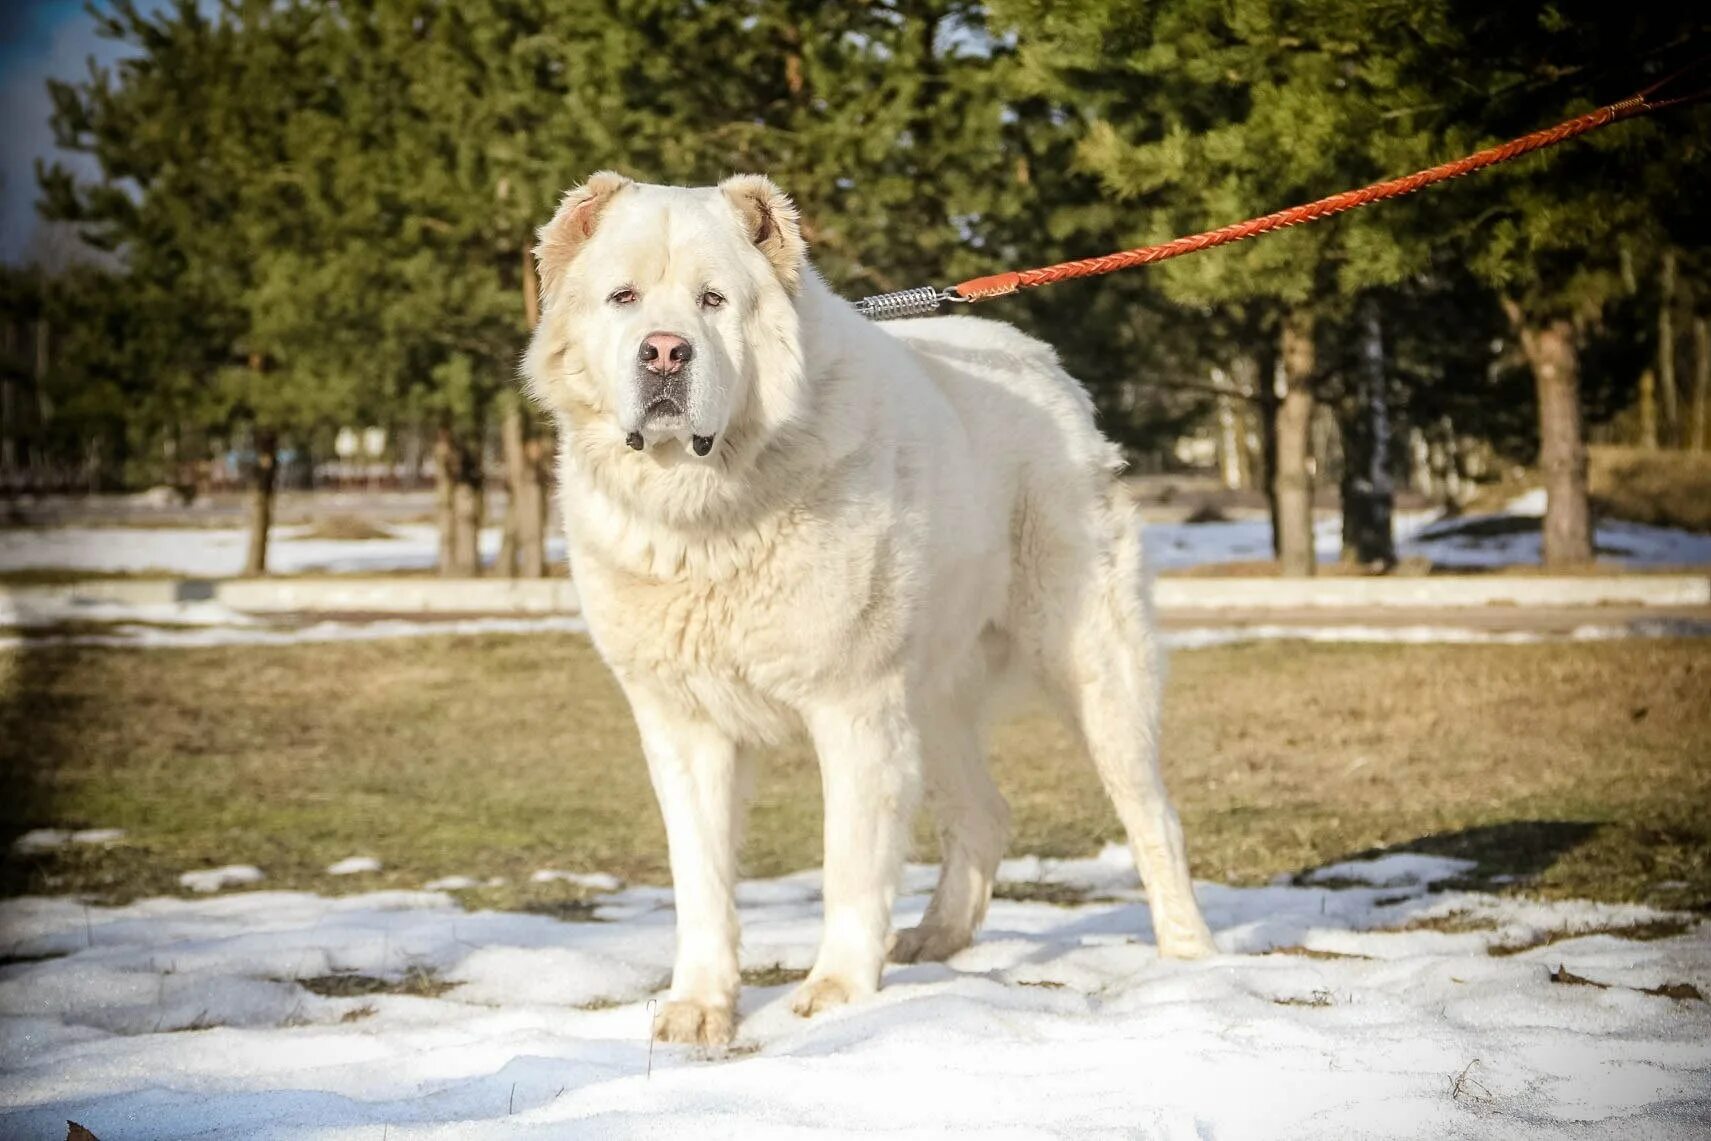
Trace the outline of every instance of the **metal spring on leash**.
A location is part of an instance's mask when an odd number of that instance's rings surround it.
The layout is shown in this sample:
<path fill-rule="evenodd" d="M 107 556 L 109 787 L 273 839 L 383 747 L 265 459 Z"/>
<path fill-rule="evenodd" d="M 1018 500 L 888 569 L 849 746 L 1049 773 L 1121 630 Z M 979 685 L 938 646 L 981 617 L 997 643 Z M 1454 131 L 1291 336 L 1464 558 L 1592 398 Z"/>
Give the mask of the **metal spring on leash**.
<path fill-rule="evenodd" d="M 967 300 L 946 289 L 931 287 L 917 287 L 863 298 L 854 303 L 858 312 L 873 320 L 880 321 L 928 315 L 936 313 L 944 302 Z"/>

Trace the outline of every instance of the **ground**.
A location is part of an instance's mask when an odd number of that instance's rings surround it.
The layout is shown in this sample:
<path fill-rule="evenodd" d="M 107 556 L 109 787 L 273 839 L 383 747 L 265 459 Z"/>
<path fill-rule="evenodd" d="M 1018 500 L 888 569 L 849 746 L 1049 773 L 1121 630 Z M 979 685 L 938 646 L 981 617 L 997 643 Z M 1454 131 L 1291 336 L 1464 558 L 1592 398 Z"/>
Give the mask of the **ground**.
<path fill-rule="evenodd" d="M 1219 954 L 1196 964 L 1161 961 L 1117 825 L 1091 771 L 1053 722 L 1029 713 L 997 734 L 995 766 L 1017 829 L 981 939 L 946 964 L 891 968 L 878 998 L 804 1022 L 789 1012 L 819 934 L 819 778 L 801 748 L 763 757 L 739 896 L 745 988 L 736 1043 L 713 1053 L 647 1044 L 674 943 L 664 842 L 627 712 L 573 616 L 248 616 L 214 602 L 48 605 L 5 594 L 5 583 L 170 569 L 191 575 L 230 572 L 243 547 L 232 528 L 0 530 L 0 1054 L 0 1136 L 59 1140 L 69 1117 L 102 1138 L 796 1136 L 808 1130 L 1190 1138 L 1705 1136 L 1711 1128 L 1711 666 L 1705 608 L 1167 614 L 1166 768 Z M 426 573 L 434 536 L 407 515 L 296 516 L 277 538 L 275 567 L 293 572 Z M 1408 570 L 1520 569 L 1537 559 L 1536 495 L 1430 528 L 1423 512 L 1403 519 Z M 1238 519 L 1152 518 L 1148 556 L 1168 573 L 1268 573 L 1269 535 L 1250 503 Z M 1607 520 L 1598 537 L 1607 570 L 1711 564 L 1711 535 Z M 911 864 L 895 919 L 916 922 L 937 869 Z M 1335 520 L 1319 524 L 1321 553 L 1336 556 Z M 937 859 L 923 824 L 913 858 Z"/>
<path fill-rule="evenodd" d="M 612 873 L 631 881 L 664 882 L 664 843 L 631 724 L 616 689 L 584 636 L 546 633 L 523 636 L 437 637 L 342 644 L 155 650 L 46 646 L 0 652 L 0 764 L 9 790 L 0 812 L 8 837 L 34 827 L 126 829 L 118 845 L 74 844 L 5 860 L 5 892 L 85 892 L 110 903 L 177 889 L 181 872 L 236 863 L 261 867 L 271 888 L 417 887 L 450 874 L 507 882 L 469 893 L 480 904 L 574 909 L 579 889 L 565 882 L 529 883 L 539 868 Z M 1366 851 L 1398 846 L 1479 859 L 1482 876 L 1522 876 L 1529 892 L 1711 910 L 1711 766 L 1711 642 L 1642 639 L 1504 646 L 1245 644 L 1173 653 L 1166 697 L 1166 765 L 1198 878 L 1247 885 Z M 1083 857 L 1121 834 L 1092 773 L 1051 719 L 1032 714 L 998 733 L 995 770 L 1016 814 L 1015 852 Z M 762 764 L 744 864 L 749 875 L 776 876 L 819 861 L 818 775 L 803 749 L 769 754 Z M 333 881 L 323 869 L 352 855 L 377 857 L 383 869 Z M 934 858 L 929 829 L 921 829 L 920 858 Z"/>
<path fill-rule="evenodd" d="M 1029 714 L 998 734 L 995 768 L 1017 814 L 1015 842 L 980 941 L 945 964 L 891 968 L 878 998 L 802 1021 L 788 1007 L 818 937 L 819 809 L 817 775 L 801 749 L 764 757 L 740 891 L 745 989 L 736 1043 L 722 1052 L 647 1045 L 674 940 L 663 838 L 622 701 L 583 635 L 543 633 L 151 650 L 28 642 L 0 652 L 0 824 L 13 844 L 0 869 L 0 1136 L 59 1140 L 70 1118 L 102 1138 L 794 1137 L 807 1130 L 1232 1139 L 1343 1136 L 1560 1137 L 1566 1132 L 1687 1139 L 1711 1126 L 1711 823 L 1711 707 L 1704 640 L 1555 641 L 1517 645 L 1248 643 L 1174 652 L 1166 698 L 1167 772 L 1182 812 L 1200 897 L 1222 953 L 1196 964 L 1159 960 L 1134 872 L 1095 778 L 1053 723 Z M 936 869 L 910 867 L 897 922 L 918 919 Z M 924 827 L 915 858 L 935 858 Z"/>

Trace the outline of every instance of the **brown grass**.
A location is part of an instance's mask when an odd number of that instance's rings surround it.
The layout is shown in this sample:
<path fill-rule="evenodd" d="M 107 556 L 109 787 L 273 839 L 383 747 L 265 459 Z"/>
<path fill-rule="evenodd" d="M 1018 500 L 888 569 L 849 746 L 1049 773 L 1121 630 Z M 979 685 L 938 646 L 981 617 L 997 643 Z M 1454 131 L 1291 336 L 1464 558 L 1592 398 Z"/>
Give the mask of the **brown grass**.
<path fill-rule="evenodd" d="M 1648 451 L 1636 448 L 1596 447 L 1589 449 L 1589 485 L 1595 508 L 1612 516 L 1642 523 L 1683 528 L 1700 532 L 1711 532 L 1711 453 L 1693 453 L 1676 450 Z"/>
<path fill-rule="evenodd" d="M 424 967 L 411 965 L 400 978 L 386 979 L 353 972 L 338 972 L 326 975 L 292 980 L 300 987 L 322 997 L 365 997 L 380 994 L 432 998 L 439 997 L 461 984 L 443 979 L 435 972 Z"/>
<path fill-rule="evenodd" d="M 309 539 L 355 541 L 377 540 L 395 538 L 394 533 L 358 516 L 343 514 L 332 514 L 316 518 L 309 528 L 294 537 Z"/>
<path fill-rule="evenodd" d="M 386 867 L 360 887 L 411 886 L 448 874 L 506 878 L 507 884 L 460 894 L 475 906 L 519 906 L 587 918 L 587 896 L 566 885 L 527 883 L 539 867 L 611 871 L 633 882 L 665 882 L 665 844 L 631 723 L 614 685 L 586 640 L 576 636 L 440 638 L 359 644 L 154 651 L 40 647 L 0 655 L 0 842 L 35 826 L 127 828 L 126 841 L 107 850 L 80 846 L 0 864 L 0 892 L 83 892 L 108 901 L 176 891 L 181 870 L 244 861 L 265 869 L 264 888 L 353 889 L 322 869 L 352 852 L 374 853 Z M 1639 641 L 1525 646 L 1319 646 L 1273 643 L 1176 653 L 1166 697 L 1166 764 L 1197 876 L 1241 884 L 1397 846 L 1478 860 L 1482 877 L 1509 874 L 1527 891 L 1711 910 L 1711 657 L 1704 641 Z M 1014 852 L 1085 856 L 1121 833 L 1091 770 L 1056 723 L 1030 714 L 996 734 L 994 770 L 1015 811 Z M 760 767 L 744 861 L 748 875 L 772 875 L 819 862 L 819 782 L 812 758 L 800 747 L 769 754 Z M 936 859 L 929 829 L 922 827 L 916 857 Z"/>

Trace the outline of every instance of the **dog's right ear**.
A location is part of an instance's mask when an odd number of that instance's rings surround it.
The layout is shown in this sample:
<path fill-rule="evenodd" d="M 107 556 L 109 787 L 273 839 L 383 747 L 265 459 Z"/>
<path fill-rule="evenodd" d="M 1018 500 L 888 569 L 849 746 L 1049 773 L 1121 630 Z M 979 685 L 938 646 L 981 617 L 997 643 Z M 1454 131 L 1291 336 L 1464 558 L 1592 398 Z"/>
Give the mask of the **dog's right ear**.
<path fill-rule="evenodd" d="M 589 177 L 585 183 L 566 192 L 552 220 L 537 232 L 538 241 L 534 249 L 543 300 L 554 292 L 565 270 L 580 248 L 592 235 L 600 215 L 616 194 L 632 184 L 629 178 L 612 171 L 600 171 Z"/>

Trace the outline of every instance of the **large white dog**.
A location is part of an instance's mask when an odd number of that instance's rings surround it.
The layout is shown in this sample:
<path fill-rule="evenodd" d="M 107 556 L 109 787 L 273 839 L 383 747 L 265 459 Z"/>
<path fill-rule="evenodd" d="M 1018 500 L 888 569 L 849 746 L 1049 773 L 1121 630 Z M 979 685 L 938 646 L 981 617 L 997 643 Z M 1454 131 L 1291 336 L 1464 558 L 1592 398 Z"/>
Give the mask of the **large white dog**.
<path fill-rule="evenodd" d="M 531 393 L 560 423 L 559 481 L 573 573 L 593 639 L 630 699 L 667 831 L 677 910 L 677 956 L 669 1000 L 656 1024 L 661 1039 L 714 1045 L 730 1040 L 740 976 L 735 888 L 746 752 L 805 728 L 819 754 L 825 803 L 824 934 L 816 963 L 792 1004 L 804 1016 L 875 992 L 885 960 L 943 959 L 968 945 L 984 915 L 1008 833 L 1008 809 L 986 770 L 982 728 L 1014 678 L 1038 685 L 1081 735 L 1126 830 L 1149 895 L 1160 952 L 1186 958 L 1214 949 L 1188 880 L 1182 837 L 1157 766 L 1160 681 L 1140 565 L 1139 521 L 1114 478 L 1119 453 L 1095 429 L 1090 401 L 1047 346 L 1001 323 L 963 317 L 874 324 L 828 290 L 810 266 L 793 203 L 763 176 L 737 176 L 714 188 L 659 188 L 602 172 L 568 194 L 537 245 L 544 313 L 524 365 Z M 944 869 L 921 925 L 891 937 L 891 909 L 921 787 L 937 818 Z"/>

